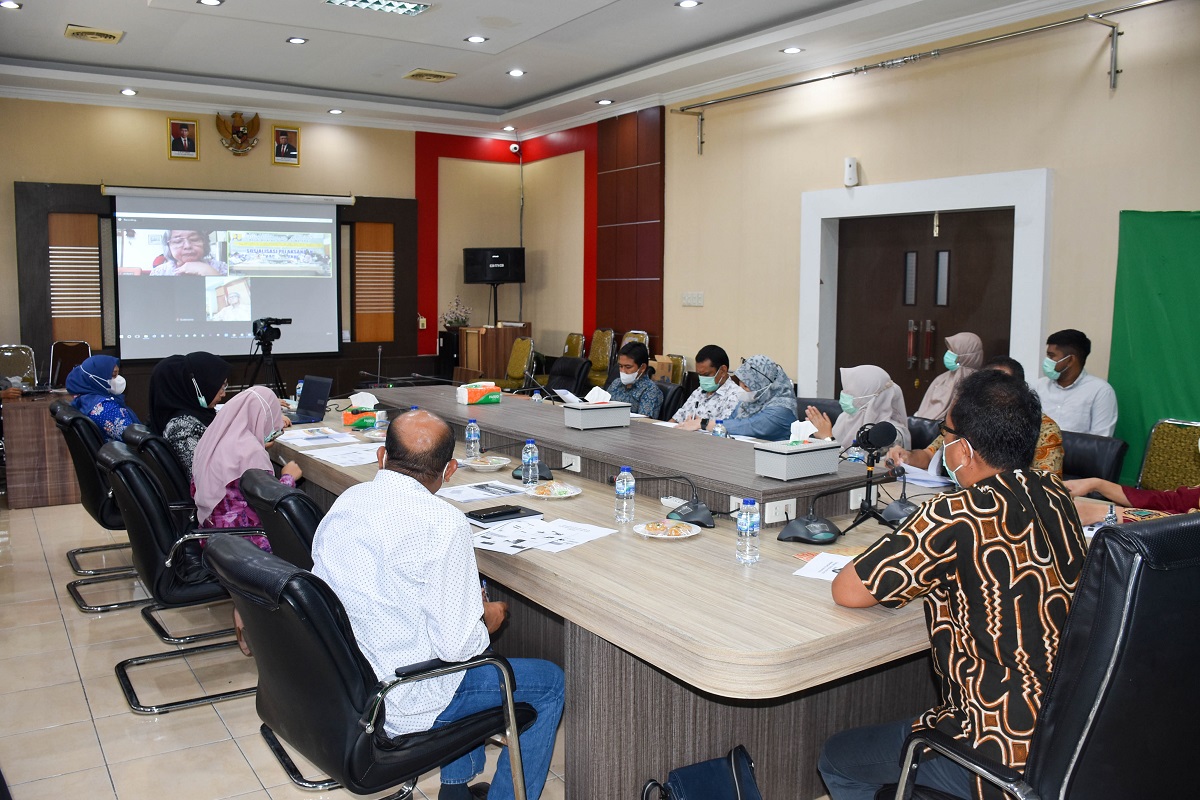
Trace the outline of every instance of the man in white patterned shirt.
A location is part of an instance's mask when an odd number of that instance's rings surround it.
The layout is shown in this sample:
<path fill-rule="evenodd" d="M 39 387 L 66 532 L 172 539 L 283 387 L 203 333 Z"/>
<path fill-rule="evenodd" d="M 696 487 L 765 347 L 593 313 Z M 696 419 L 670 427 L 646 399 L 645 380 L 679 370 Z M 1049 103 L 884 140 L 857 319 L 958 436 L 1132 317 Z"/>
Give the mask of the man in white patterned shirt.
<path fill-rule="evenodd" d="M 729 359 L 725 349 L 711 344 L 705 346 L 696 354 L 695 363 L 700 385 L 687 399 L 677 412 L 672 416 L 671 421 L 678 423 L 693 419 L 699 421 L 726 419 L 732 416 L 738 404 L 738 386 L 729 380 Z"/>
<path fill-rule="evenodd" d="M 359 646 L 381 680 L 393 676 L 396 668 L 435 658 L 455 662 L 483 652 L 507 615 L 507 604 L 483 600 L 469 525 L 462 511 L 434 494 L 456 471 L 453 431 L 447 423 L 428 411 L 410 411 L 393 421 L 378 454 L 380 469 L 372 481 L 349 488 L 334 503 L 317 530 L 313 545 L 314 573 L 326 581 L 344 604 Z M 485 666 L 395 689 L 387 695 L 385 731 L 392 736 L 433 728 L 501 703 L 500 677 L 494 667 Z M 535 723 L 520 736 L 528 798 L 538 798 L 545 782 L 563 702 L 564 680 L 560 667 L 538 659 L 510 659 L 516 678 L 515 700 L 531 703 L 539 714 Z M 441 800 L 465 800 L 481 797 L 503 800 L 513 797 L 507 748 L 502 754 L 489 792 L 487 784 L 466 785 L 485 766 L 482 747 L 441 768 Z"/>

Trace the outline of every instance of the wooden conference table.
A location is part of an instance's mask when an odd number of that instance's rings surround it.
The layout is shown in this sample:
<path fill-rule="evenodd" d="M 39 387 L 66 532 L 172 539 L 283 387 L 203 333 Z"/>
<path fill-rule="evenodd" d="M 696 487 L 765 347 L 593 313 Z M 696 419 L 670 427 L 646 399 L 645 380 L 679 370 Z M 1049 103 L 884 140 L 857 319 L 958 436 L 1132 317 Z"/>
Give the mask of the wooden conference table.
<path fill-rule="evenodd" d="M 0 412 L 3 416 L 8 505 L 12 509 L 79 503 L 79 488 L 72 461 L 63 437 L 49 412 L 49 405 L 56 401 L 69 402 L 71 394 L 49 393 L 24 396 L 4 401 Z"/>
<path fill-rule="evenodd" d="M 541 657 L 562 665 L 566 675 L 565 745 L 567 798 L 635 798 L 647 777 L 664 778 L 669 769 L 723 754 L 742 742 L 755 759 L 764 797 L 811 798 L 825 793 L 815 767 L 820 746 L 828 735 L 845 728 L 915 715 L 935 702 L 927 654 L 928 644 L 921 608 L 845 610 L 831 602 L 829 582 L 792 575 L 802 564 L 795 554 L 816 548 L 778 541 L 768 530 L 761 538 L 762 561 L 749 567 L 734 560 L 736 531 L 727 518 L 695 537 L 678 540 L 650 540 L 612 522 L 612 488 L 606 484 L 561 471 L 557 478 L 583 487 L 582 495 L 564 500 L 516 499 L 547 514 L 621 529 L 616 533 L 559 553 L 527 551 L 515 556 L 477 550 L 476 557 L 494 598 L 510 601 L 511 620 L 495 639 L 497 650 L 510 657 Z M 275 460 L 295 459 L 305 471 L 306 490 L 325 506 L 349 486 L 374 477 L 376 466 L 338 467 L 310 457 L 315 448 L 297 449 L 279 441 L 272 449 Z M 864 524 L 831 550 L 866 547 L 881 530 Z M 463 468 L 450 481 L 451 486 L 492 479 L 514 482 L 507 472 L 477 473 Z M 637 523 L 661 518 L 666 509 L 645 496 L 638 503 Z M 668 431 L 703 446 L 708 437 Z M 662 429 L 637 424 L 629 435 Z M 464 510 L 493 503 L 463 504 Z"/>

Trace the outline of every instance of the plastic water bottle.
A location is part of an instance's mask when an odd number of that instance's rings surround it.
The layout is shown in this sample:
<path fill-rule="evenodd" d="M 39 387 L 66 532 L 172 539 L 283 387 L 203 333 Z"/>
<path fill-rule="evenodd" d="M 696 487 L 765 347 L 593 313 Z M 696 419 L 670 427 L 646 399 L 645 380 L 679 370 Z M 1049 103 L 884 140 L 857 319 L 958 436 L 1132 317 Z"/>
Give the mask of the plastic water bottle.
<path fill-rule="evenodd" d="M 540 390 L 535 390 L 531 396 L 532 402 L 541 404 L 543 401 L 543 397 Z"/>
<path fill-rule="evenodd" d="M 727 438 L 728 434 L 722 419 L 717 419 L 712 430 L 712 436 L 720 438 Z"/>
<path fill-rule="evenodd" d="M 298 402 L 302 393 L 303 388 L 304 384 L 304 379 L 299 379 L 296 384 L 295 401 Z"/>
<path fill-rule="evenodd" d="M 846 461 L 858 463 L 866 463 L 866 452 L 858 445 L 856 440 L 855 442 L 851 447 L 846 450 L 843 456 Z"/>
<path fill-rule="evenodd" d="M 526 439 L 526 443 L 522 450 L 522 483 L 526 486 L 533 486 L 537 484 L 539 479 L 539 456 L 537 447 L 533 438 Z"/>
<path fill-rule="evenodd" d="M 753 498 L 744 498 L 737 518 L 737 533 L 736 560 L 742 564 L 752 564 L 759 561 L 759 548 L 760 514 L 756 502 Z"/>
<path fill-rule="evenodd" d="M 475 419 L 469 419 L 468 423 L 465 430 L 466 454 L 466 459 L 474 459 L 480 456 L 480 428 Z"/>
<path fill-rule="evenodd" d="M 419 406 L 415 405 L 411 405 L 410 407 L 410 411 L 415 411 L 419 410 Z"/>
<path fill-rule="evenodd" d="M 629 466 L 622 466 L 620 472 L 615 480 L 615 493 L 614 516 L 617 523 L 627 523 L 633 521 L 635 513 L 636 481 Z"/>

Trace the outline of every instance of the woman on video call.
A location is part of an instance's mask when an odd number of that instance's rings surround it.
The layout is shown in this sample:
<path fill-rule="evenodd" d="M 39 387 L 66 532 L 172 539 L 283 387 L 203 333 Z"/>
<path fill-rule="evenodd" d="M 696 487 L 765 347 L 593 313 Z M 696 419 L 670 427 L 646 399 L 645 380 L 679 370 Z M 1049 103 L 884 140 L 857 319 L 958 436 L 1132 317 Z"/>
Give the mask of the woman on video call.
<path fill-rule="evenodd" d="M 169 230 L 167 234 L 162 256 L 157 257 L 150 271 L 150 276 L 166 276 L 189 275 L 208 276 L 227 275 L 228 268 L 226 264 L 216 259 L 211 253 L 211 246 L 208 232 L 199 230 Z"/>

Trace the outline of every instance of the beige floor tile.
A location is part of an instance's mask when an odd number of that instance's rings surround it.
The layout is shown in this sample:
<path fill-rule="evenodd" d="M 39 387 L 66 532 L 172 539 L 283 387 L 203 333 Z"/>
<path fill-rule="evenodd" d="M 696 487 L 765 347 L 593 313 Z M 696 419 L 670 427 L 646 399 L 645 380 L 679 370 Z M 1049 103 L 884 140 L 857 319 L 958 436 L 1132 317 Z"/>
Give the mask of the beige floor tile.
<path fill-rule="evenodd" d="M 131 670 L 130 677 L 140 702 L 146 706 L 203 695 L 203 691 L 188 666 L 181 660 L 141 666 Z M 114 672 L 106 674 L 84 677 L 83 685 L 92 716 L 97 719 L 118 714 L 132 714 Z"/>
<path fill-rule="evenodd" d="M 290 780 L 284 769 L 280 764 L 261 735 L 256 732 L 252 735 L 237 738 L 236 742 L 246 759 L 250 764 L 264 787 L 269 789 L 286 784 L 290 785 Z M 306 779 L 317 781 L 324 780 L 329 776 L 285 743 L 284 746 L 297 768 Z"/>
<path fill-rule="evenodd" d="M 234 742 L 227 740 L 216 743 L 169 752 L 111 765 L 109 769 L 119 800 L 160 800 L 166 796 L 174 800 L 221 800 L 239 795 L 260 791 L 262 787 Z"/>
<path fill-rule="evenodd" d="M 565 734 L 561 723 L 557 731 L 550 766 L 550 771 L 551 775 L 561 778 L 565 775 Z"/>
<path fill-rule="evenodd" d="M 270 800 L 270 794 L 264 789 L 242 795 L 238 795 L 228 800 Z"/>
<path fill-rule="evenodd" d="M 187 659 L 194 673 L 207 694 L 255 687 L 258 679 L 257 667 L 253 658 L 244 656 L 235 646 L 227 649 L 192 656 Z"/>
<path fill-rule="evenodd" d="M 96 767 L 76 772 L 17 785 L 9 787 L 14 800 L 60 800 L 64 798 L 87 798 L 87 800 L 116 800 L 107 767 Z"/>
<path fill-rule="evenodd" d="M 547 781 L 540 796 L 541 800 L 565 800 L 565 784 L 561 779 L 553 778 Z"/>
<path fill-rule="evenodd" d="M 132 600 L 150 600 L 149 595 L 138 580 L 132 578 L 115 581 L 81 586 L 80 591 L 86 603 L 93 606 Z M 70 596 L 67 588 L 68 584 L 80 577 L 72 575 L 56 579 L 55 583 L 64 615 L 90 613 L 81 611 Z"/>
<path fill-rule="evenodd" d="M 16 628 L 0 629 L 0 652 L 6 657 L 13 657 L 59 650 L 69 649 L 70 643 L 66 630 L 61 620 Z"/>
<path fill-rule="evenodd" d="M 36 600 L 38 601 L 8 604 L 0 604 L 0 629 L 8 629 L 17 627 L 42 624 L 63 619 L 56 600 Z"/>
<path fill-rule="evenodd" d="M 40 600 L 56 599 L 54 587 L 48 578 L 48 574 L 43 568 L 42 575 L 32 574 L 33 570 L 23 569 L 17 572 L 15 567 L 0 567 L 0 604 L 21 603 Z"/>
<path fill-rule="evenodd" d="M 95 724 L 106 762 L 110 765 L 143 757 L 221 741 L 232 738 L 210 704 L 158 715 L 122 714 L 96 719 Z"/>
<path fill-rule="evenodd" d="M 141 616 L 139 607 L 135 607 L 100 613 L 64 613 L 65 625 L 72 647 L 82 647 L 150 635 L 151 631 Z"/>
<path fill-rule="evenodd" d="M 116 664 L 120 661 L 128 658 L 177 649 L 173 646 L 165 644 L 151 633 L 142 636 L 73 648 L 80 674 L 85 677 L 106 674 L 111 674 Z"/>
<path fill-rule="evenodd" d="M 391 790 L 369 795 L 355 795 L 343 789 L 332 790 L 319 792 L 301 789 L 293 784 L 288 783 L 277 786 L 269 787 L 267 791 L 272 800 L 379 800 L 390 796 L 396 792 Z M 420 796 L 414 793 L 414 798 Z"/>
<path fill-rule="evenodd" d="M 91 721 L 91 715 L 80 683 L 66 683 L 57 685 L 0 695 L 0 737 L 8 735 L 84 721 Z"/>
<path fill-rule="evenodd" d="M 10 658 L 0 659 L 0 694 L 61 684 L 78 682 L 80 677 L 70 650 L 59 650 Z"/>
<path fill-rule="evenodd" d="M 257 712 L 255 696 L 247 696 L 214 704 L 213 707 L 221 718 L 231 735 L 235 738 L 239 738 L 252 735 L 258 736 L 262 722 Z"/>
<path fill-rule="evenodd" d="M 0 762 L 4 765 L 5 779 L 12 784 L 17 784 L 105 765 L 91 720 L 0 738 Z"/>

